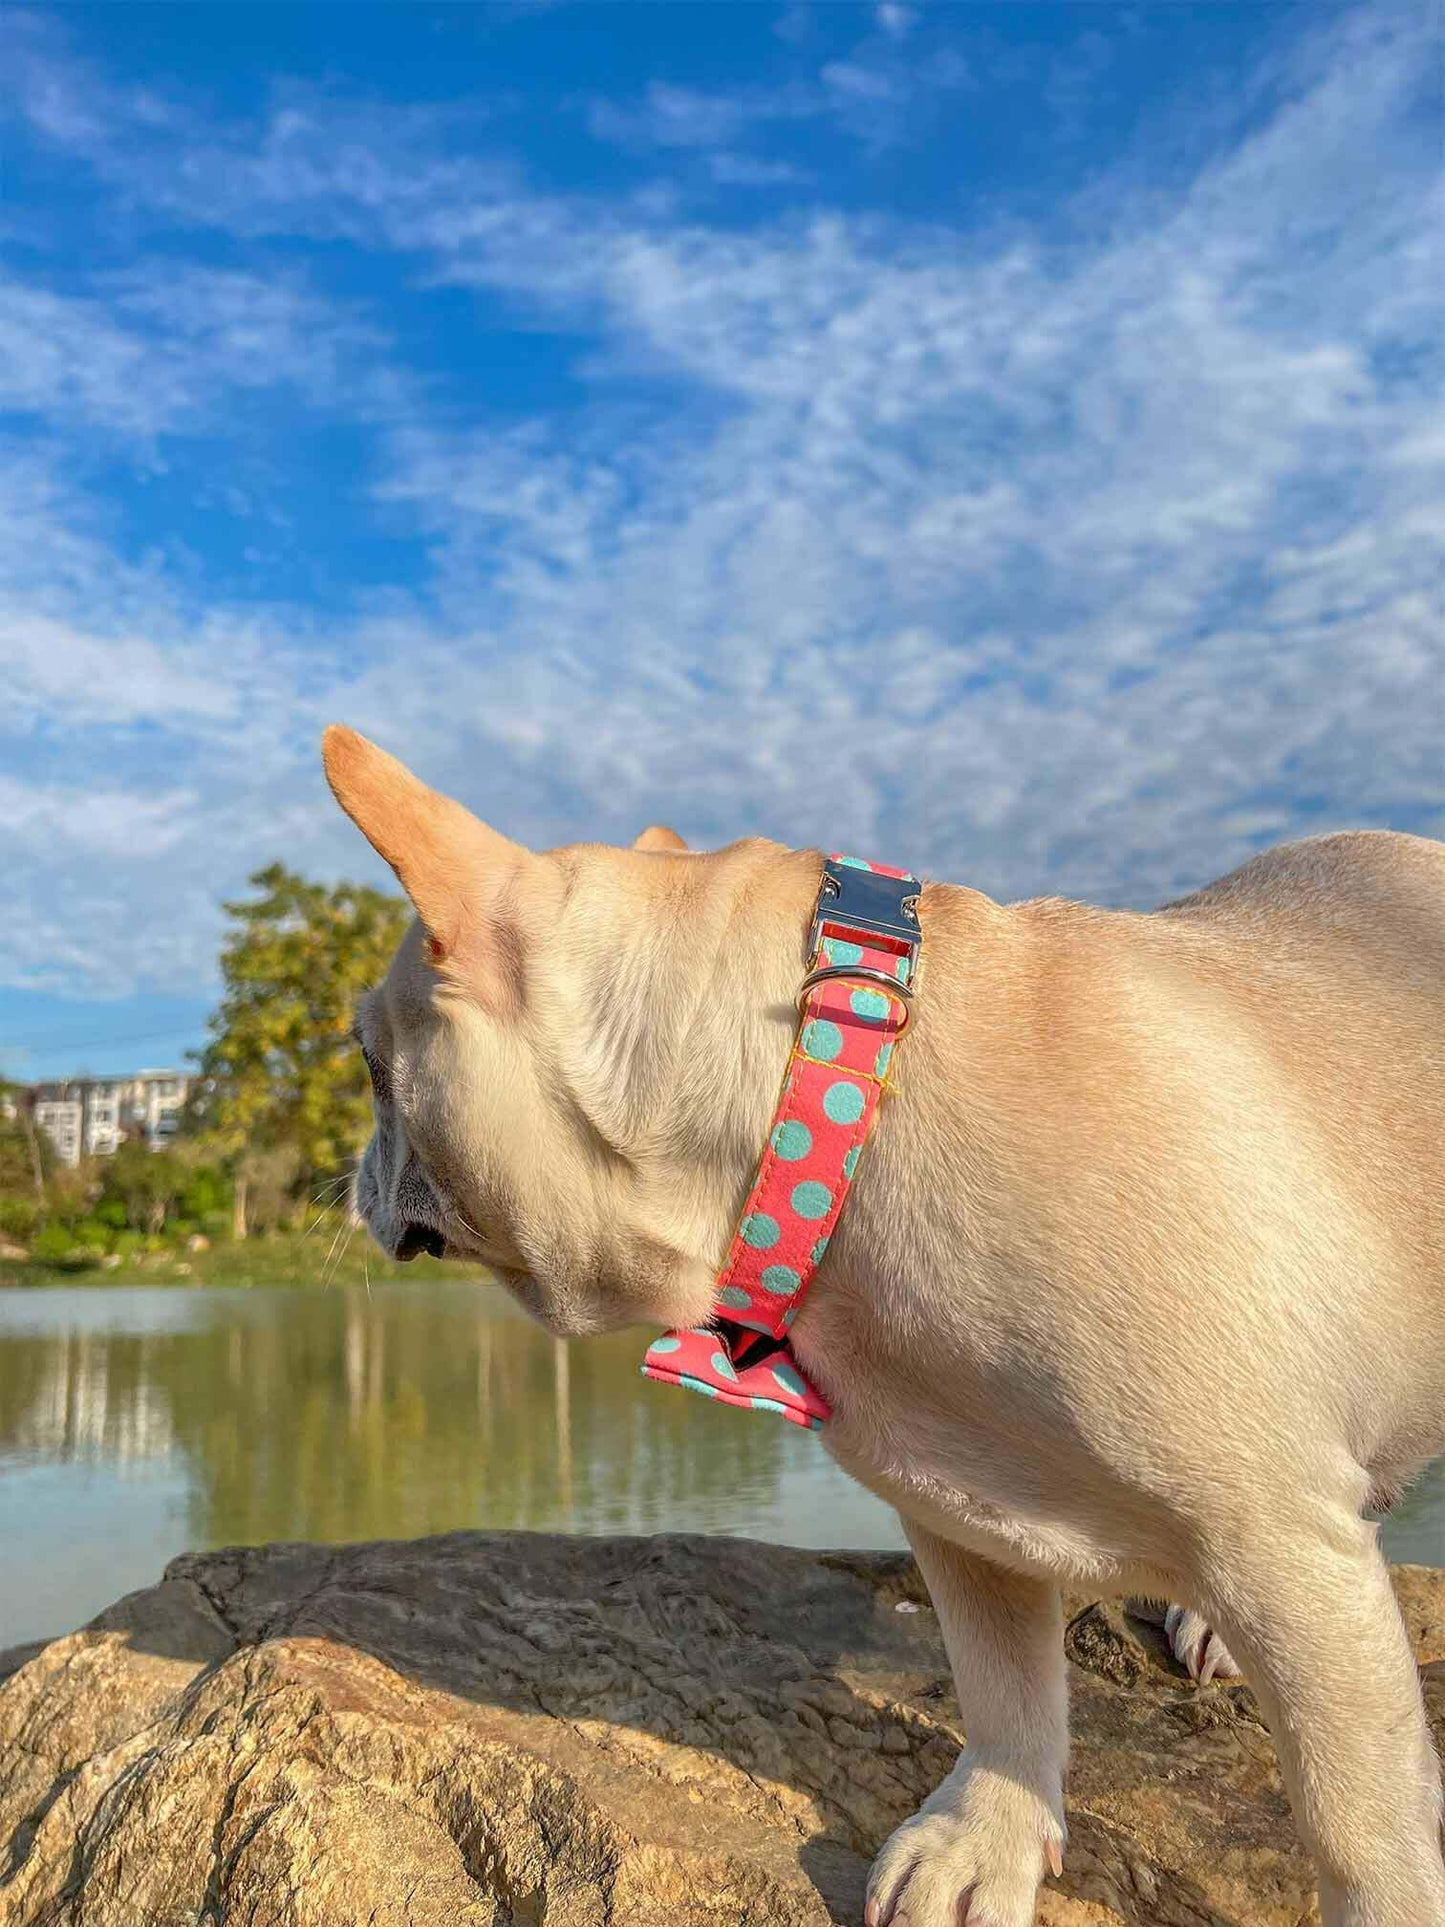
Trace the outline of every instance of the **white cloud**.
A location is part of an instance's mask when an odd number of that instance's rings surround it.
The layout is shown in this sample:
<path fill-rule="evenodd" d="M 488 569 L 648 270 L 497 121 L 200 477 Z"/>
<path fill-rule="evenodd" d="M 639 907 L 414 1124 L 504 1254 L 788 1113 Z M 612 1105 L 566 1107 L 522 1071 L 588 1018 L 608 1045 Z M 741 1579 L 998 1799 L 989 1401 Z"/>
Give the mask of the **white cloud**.
<path fill-rule="evenodd" d="M 602 97 L 589 104 L 588 125 L 595 137 L 638 153 L 653 149 L 736 148 L 745 141 L 812 122 L 825 122 L 870 147 L 887 147 L 917 137 L 930 109 L 941 98 L 971 83 L 969 69 L 953 50 L 935 50 L 926 61 L 915 61 L 901 54 L 898 44 L 907 37 L 918 16 L 908 7 L 888 4 L 877 8 L 873 17 L 882 35 L 867 35 L 848 57 L 824 62 L 817 72 L 779 84 L 707 90 L 654 81 L 639 100 L 623 103 Z"/>
<path fill-rule="evenodd" d="M 815 178 L 812 172 L 788 162 L 723 151 L 709 155 L 708 165 L 711 178 L 721 186 L 763 188 L 784 185 L 798 185 L 808 183 Z"/>
<path fill-rule="evenodd" d="M 626 106 L 602 97 L 591 102 L 587 124 L 597 138 L 628 148 L 706 148 L 732 145 L 751 130 L 767 124 L 804 121 L 817 117 L 824 109 L 824 101 L 816 87 L 801 83 L 780 87 L 711 91 L 654 81 L 640 101 Z"/>
<path fill-rule="evenodd" d="M 318 783 L 313 735 L 332 714 L 359 724 L 534 841 L 626 833 L 661 815 L 708 839 L 754 829 L 909 861 L 1007 896 L 1050 887 L 1139 903 L 1201 882 L 1271 838 L 1343 822 L 1394 822 L 1445 834 L 1445 771 L 1438 748 L 1445 659 L 1439 592 L 1445 433 L 1439 406 L 1440 234 L 1433 156 L 1415 121 L 1425 26 L 1394 8 L 1355 15 L 1301 50 L 1271 117 L 1169 196 L 1105 182 L 1049 233 L 1017 227 L 1002 239 L 820 214 L 805 226 L 709 227 L 636 202 L 535 194 L 506 161 L 438 154 L 418 120 L 292 97 L 260 128 L 190 129 L 152 152 L 72 90 L 45 123 L 169 221 L 349 241 L 423 262 L 429 278 L 540 309 L 595 342 L 589 404 L 505 430 L 456 430 L 345 313 L 306 380 L 331 408 L 349 406 L 338 358 L 355 353 L 400 400 L 367 416 L 380 454 L 377 517 L 425 535 L 434 565 L 429 597 L 353 623 L 204 606 L 153 567 L 116 563 L 82 496 L 23 488 L 11 541 L 12 672 L 33 716 L 69 703 L 77 744 L 123 758 L 116 836 L 75 871 L 76 913 L 99 915 L 118 874 L 151 918 L 130 920 L 109 951 L 113 972 L 192 983 L 214 926 L 213 896 L 271 853 L 327 868 L 360 860 Z M 117 283 L 83 313 L 101 343 L 158 328 L 180 359 L 133 384 L 160 423 L 176 421 L 200 356 L 237 384 L 263 377 L 275 341 L 303 357 L 311 322 L 239 285 L 202 280 L 170 305 Z M 676 144 L 732 155 L 738 128 L 711 100 L 651 101 Z M 143 717 L 176 762 L 151 816 L 134 813 L 134 750 L 119 734 Z M 55 897 L 33 871 L 0 970 L 34 973 Z M 86 406 L 119 409 L 125 354 L 115 345 Z M 618 400 L 613 376 L 669 375 L 664 399 Z M 53 419 L 76 405 L 42 363 L 29 378 Z"/>
<path fill-rule="evenodd" d="M 875 18 L 880 28 L 892 38 L 901 39 L 907 36 L 917 22 L 919 12 L 916 8 L 900 4 L 895 0 L 885 0 L 875 10 Z"/>
<path fill-rule="evenodd" d="M 399 380 L 374 366 L 386 343 L 383 334 L 310 293 L 295 274 L 257 275 L 160 260 L 96 278 L 94 294 L 64 294 L 14 278 L 0 281 L 0 408 L 48 421 L 88 423 L 123 436 L 151 438 L 182 428 L 195 430 L 223 412 L 232 389 L 291 388 L 312 408 L 333 407 L 344 394 L 356 413 L 386 412 L 398 402 Z"/>
<path fill-rule="evenodd" d="M 104 784 L 28 784 L 0 771 L 0 814 L 17 849 L 48 859 L 57 848 L 109 858 L 133 855 L 139 847 L 148 855 L 163 854 L 181 839 L 185 811 L 195 808 L 196 797 L 180 789 L 145 795 Z"/>
<path fill-rule="evenodd" d="M 168 652 L 148 638 L 92 635 L 23 608 L 8 611 L 0 601 L 0 673 L 4 676 L 8 704 L 0 728 L 8 734 L 18 725 L 47 716 L 60 716 L 69 730 L 93 724 L 165 719 L 174 724 L 235 718 L 237 695 L 206 668 L 195 648 Z"/>

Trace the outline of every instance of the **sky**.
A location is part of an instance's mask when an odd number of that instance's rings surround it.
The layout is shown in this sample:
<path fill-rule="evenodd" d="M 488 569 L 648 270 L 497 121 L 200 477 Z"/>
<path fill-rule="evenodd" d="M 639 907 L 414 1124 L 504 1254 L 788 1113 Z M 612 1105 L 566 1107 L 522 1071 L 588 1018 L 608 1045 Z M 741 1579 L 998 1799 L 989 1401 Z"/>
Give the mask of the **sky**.
<path fill-rule="evenodd" d="M 160 6 L 6 10 L 0 61 L 0 737 L 0 1069 L 22 1078 L 184 1061 L 214 997 L 223 901 L 275 858 L 319 877 L 388 878 L 325 791 L 316 744 L 326 721 L 352 723 L 523 842 L 623 841 L 659 818 L 705 846 L 750 833 L 849 850 L 1013 899 L 1047 892 L 1142 908 L 1199 885 L 1280 839 L 1358 825 L 1445 835 L 1445 205 L 1445 12 L 1438 0 L 1363 4 L 803 4 Z"/>

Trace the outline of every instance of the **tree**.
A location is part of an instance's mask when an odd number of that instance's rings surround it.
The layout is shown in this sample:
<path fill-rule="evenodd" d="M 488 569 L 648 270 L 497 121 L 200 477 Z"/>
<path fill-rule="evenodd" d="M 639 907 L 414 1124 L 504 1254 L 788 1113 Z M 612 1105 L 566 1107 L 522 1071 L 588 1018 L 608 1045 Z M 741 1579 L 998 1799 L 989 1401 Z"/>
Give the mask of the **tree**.
<path fill-rule="evenodd" d="M 45 1173 L 55 1162 L 50 1144 L 35 1128 L 31 1093 L 0 1078 L 0 1240 L 30 1237 L 44 1220 L 46 1199 Z"/>
<path fill-rule="evenodd" d="M 143 1138 L 126 1138 L 100 1168 L 101 1193 L 95 1216 L 102 1222 L 112 1222 L 117 1214 L 122 1225 L 136 1231 L 158 1236 L 190 1177 L 189 1169 L 177 1155 L 169 1150 L 152 1151 Z"/>
<path fill-rule="evenodd" d="M 44 1165 L 52 1161 L 48 1140 L 43 1147 L 34 1126 L 31 1094 L 0 1078 L 0 1195 L 10 1196 L 28 1193 L 38 1202 L 44 1196 Z"/>
<path fill-rule="evenodd" d="M 223 905 L 233 927 L 219 958 L 226 992 L 210 1023 L 212 1038 L 201 1055 L 198 1093 L 190 1121 L 213 1154 L 227 1158 L 236 1180 L 238 1233 L 243 1236 L 249 1178 L 289 1167 L 293 1197 L 343 1173 L 364 1143 L 371 1122 L 369 1085 L 362 1060 L 349 1035 L 359 994 L 383 975 L 412 915 L 405 902 L 369 887 L 344 882 L 333 886 L 310 882 L 277 863 L 251 877 L 255 898 Z"/>

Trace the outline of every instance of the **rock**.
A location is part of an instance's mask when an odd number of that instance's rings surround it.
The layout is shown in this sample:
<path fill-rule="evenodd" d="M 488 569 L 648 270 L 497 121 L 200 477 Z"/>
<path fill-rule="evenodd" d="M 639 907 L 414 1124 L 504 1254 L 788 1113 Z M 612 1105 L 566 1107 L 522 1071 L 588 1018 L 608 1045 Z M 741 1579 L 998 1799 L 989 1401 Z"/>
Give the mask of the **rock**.
<path fill-rule="evenodd" d="M 28 1259 L 29 1255 L 28 1249 L 22 1246 L 6 1240 L 0 1239 L 0 1260 L 7 1261 L 22 1261 Z"/>
<path fill-rule="evenodd" d="M 78 1634 L 0 1659 L 0 1921 L 4 1927 L 243 1927 L 814 1927 L 857 1922 L 870 1855 L 949 1768 L 960 1736 L 935 1619 L 911 1562 L 901 1554 L 811 1554 L 735 1540 L 671 1537 L 609 1541 L 517 1534 L 458 1534 L 433 1540 L 340 1548 L 282 1545 L 185 1556 Z M 1292 1927 L 1311 1918 L 1311 1874 L 1294 1840 L 1270 1745 L 1246 1686 L 1192 1688 L 1169 1657 L 1158 1630 L 1117 1608 L 1077 1604 L 1069 1624 L 1075 1730 L 1067 1871 L 1040 1899 L 1043 1927 Z M 1397 1579 L 1437 1726 L 1445 1726 L 1445 1573 L 1404 1567 Z"/>

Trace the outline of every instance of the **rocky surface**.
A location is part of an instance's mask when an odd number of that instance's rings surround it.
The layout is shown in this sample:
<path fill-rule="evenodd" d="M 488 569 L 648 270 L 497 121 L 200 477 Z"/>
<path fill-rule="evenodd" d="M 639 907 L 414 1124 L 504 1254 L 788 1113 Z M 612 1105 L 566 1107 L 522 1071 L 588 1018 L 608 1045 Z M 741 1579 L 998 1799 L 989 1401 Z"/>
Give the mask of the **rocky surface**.
<path fill-rule="evenodd" d="M 0 1660 L 0 1834 L 0 1922 L 6 1927 L 183 1927 L 801 1927 L 857 1922 L 869 1856 L 950 1766 L 960 1735 L 936 1623 L 906 1556 L 806 1553 L 736 1541 L 672 1537 L 626 1540 L 471 1534 L 341 1549 L 288 1545 L 187 1556 L 76 1635 Z M 1246 1686 L 1192 1687 L 1167 1657 L 1157 1630 L 1116 1608 L 1080 1605 L 1069 1629 L 1075 1732 L 1067 1872 L 1040 1900 L 1046 1927 L 1295 1927 L 1311 1918 L 1310 1873 L 1294 1840 L 1268 1741 Z M 1403 1567 L 1396 1577 L 1439 1732 L 1445 1725 L 1445 1574 Z"/>

